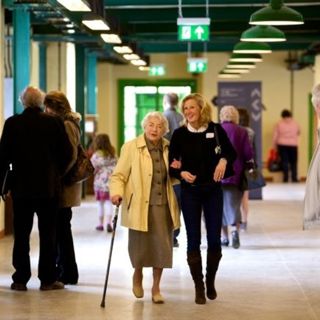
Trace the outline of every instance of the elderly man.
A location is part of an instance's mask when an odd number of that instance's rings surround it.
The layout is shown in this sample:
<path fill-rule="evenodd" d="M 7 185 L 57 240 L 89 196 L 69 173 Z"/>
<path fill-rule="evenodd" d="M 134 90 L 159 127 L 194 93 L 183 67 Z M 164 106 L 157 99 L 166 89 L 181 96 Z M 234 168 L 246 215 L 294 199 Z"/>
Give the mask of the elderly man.
<path fill-rule="evenodd" d="M 20 100 L 24 107 L 24 111 L 7 119 L 4 126 L 0 143 L 0 181 L 1 185 L 6 171 L 11 166 L 10 188 L 13 204 L 13 224 L 14 232 L 13 265 L 15 271 L 12 276 L 13 282 L 11 286 L 11 290 L 26 291 L 28 282 L 31 276 L 31 270 L 29 252 L 29 240 L 33 224 L 33 218 L 35 211 L 38 219 L 40 250 L 39 256 L 38 275 L 41 283 L 40 290 L 63 289 L 64 285 L 56 280 L 55 267 L 55 240 L 57 209 L 57 196 L 59 192 L 61 178 L 71 158 L 71 147 L 62 122 L 56 117 L 44 113 L 41 108 L 44 100 L 44 93 L 34 87 L 29 86 L 21 93 Z"/>

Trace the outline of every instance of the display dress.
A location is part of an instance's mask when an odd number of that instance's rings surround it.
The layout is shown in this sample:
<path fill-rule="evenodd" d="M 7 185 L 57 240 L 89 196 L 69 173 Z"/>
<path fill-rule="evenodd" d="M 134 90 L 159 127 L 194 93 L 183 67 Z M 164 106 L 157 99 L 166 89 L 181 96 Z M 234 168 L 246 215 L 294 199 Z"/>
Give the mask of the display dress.
<path fill-rule="evenodd" d="M 315 150 L 309 167 L 307 176 L 305 193 L 304 204 L 303 229 L 308 229 L 316 226 L 320 226 L 320 143 L 319 145 L 320 137 L 320 129 L 318 129 L 318 143 Z"/>

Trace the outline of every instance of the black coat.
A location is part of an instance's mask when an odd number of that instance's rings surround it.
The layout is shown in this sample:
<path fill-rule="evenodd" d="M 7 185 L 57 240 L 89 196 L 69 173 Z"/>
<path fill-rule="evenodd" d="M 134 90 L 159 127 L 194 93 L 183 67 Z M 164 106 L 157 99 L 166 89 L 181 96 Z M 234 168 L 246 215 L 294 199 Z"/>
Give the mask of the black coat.
<path fill-rule="evenodd" d="M 27 107 L 22 114 L 12 116 L 6 120 L 4 126 L 0 143 L 0 185 L 2 185 L 4 174 L 11 163 L 12 165 L 12 172 L 10 180 L 10 187 L 13 198 L 23 198 L 46 199 L 56 197 L 60 187 L 62 177 L 71 159 L 71 146 L 62 121 L 57 117 L 45 113 L 39 108 Z"/>

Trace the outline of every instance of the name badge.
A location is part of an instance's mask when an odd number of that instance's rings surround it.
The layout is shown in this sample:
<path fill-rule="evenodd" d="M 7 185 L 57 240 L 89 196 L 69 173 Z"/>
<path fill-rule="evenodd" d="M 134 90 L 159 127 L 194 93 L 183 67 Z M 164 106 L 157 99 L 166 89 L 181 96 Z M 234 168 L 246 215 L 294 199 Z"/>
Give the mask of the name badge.
<path fill-rule="evenodd" d="M 214 138 L 214 133 L 213 132 L 210 132 L 206 133 L 206 138 Z"/>

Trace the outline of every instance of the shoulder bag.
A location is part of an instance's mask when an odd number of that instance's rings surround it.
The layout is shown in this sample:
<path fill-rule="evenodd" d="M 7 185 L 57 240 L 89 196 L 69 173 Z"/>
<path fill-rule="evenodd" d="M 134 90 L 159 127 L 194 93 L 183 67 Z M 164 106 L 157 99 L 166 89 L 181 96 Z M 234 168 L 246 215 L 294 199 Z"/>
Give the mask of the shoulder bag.
<path fill-rule="evenodd" d="M 94 168 L 91 162 L 82 145 L 80 143 L 77 148 L 77 159 L 75 163 L 72 168 L 68 171 L 64 178 L 64 183 L 67 185 L 71 185 L 76 183 L 80 183 L 86 180 L 91 176 L 92 176 L 94 172 Z"/>

